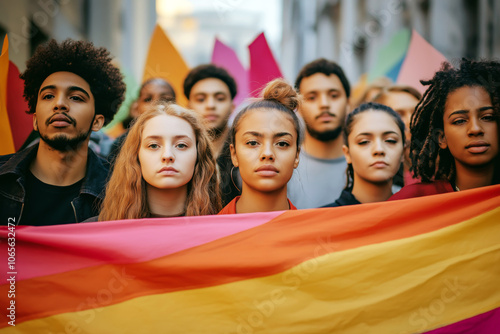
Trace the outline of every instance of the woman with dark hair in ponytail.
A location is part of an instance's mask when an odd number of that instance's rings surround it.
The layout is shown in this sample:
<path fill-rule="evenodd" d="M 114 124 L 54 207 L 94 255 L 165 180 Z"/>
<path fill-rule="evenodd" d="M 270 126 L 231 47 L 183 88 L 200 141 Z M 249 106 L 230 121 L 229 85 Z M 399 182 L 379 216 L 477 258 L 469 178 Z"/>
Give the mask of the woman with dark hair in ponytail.
<path fill-rule="evenodd" d="M 405 125 L 399 115 L 392 108 L 376 103 L 367 103 L 361 105 L 347 116 L 343 133 L 344 141 L 343 151 L 348 164 L 347 173 L 347 184 L 340 196 L 335 202 L 324 207 L 331 207 L 385 201 L 392 195 L 393 178 L 400 168 L 404 158 L 405 136 Z"/>
<path fill-rule="evenodd" d="M 300 122 L 294 110 L 298 107 L 300 100 L 299 96 L 291 86 L 281 79 L 276 79 L 268 84 L 263 91 L 263 98 L 255 101 L 239 112 L 234 121 L 229 133 L 231 157 L 234 167 L 239 168 L 242 181 L 241 195 L 232 200 L 219 214 L 226 214 L 277 211 L 283 210 L 296 209 L 287 197 L 287 184 L 291 177 L 294 169 L 298 166 L 300 146 L 303 137 Z"/>

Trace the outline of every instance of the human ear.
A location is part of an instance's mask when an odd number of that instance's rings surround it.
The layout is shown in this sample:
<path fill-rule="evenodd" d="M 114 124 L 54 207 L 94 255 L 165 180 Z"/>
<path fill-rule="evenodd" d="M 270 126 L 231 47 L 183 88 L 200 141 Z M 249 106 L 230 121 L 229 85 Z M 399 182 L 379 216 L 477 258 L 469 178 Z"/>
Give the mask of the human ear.
<path fill-rule="evenodd" d="M 346 145 L 343 145 L 342 148 L 343 153 L 346 159 L 346 162 L 349 164 L 353 163 L 352 162 L 352 160 L 350 156 L 349 149 Z"/>
<path fill-rule="evenodd" d="M 94 131 L 94 132 L 98 131 L 103 127 L 104 123 L 105 120 L 103 115 L 99 114 L 96 114 L 94 118 L 94 120 L 92 126 L 92 131 Z"/>
<path fill-rule="evenodd" d="M 233 144 L 230 144 L 230 147 L 231 159 L 234 167 L 238 167 L 239 166 L 238 161 L 236 154 L 235 148 Z"/>
<path fill-rule="evenodd" d="M 36 113 L 34 113 L 33 116 L 33 129 L 36 131 L 38 131 L 37 119 L 36 118 Z"/>
<path fill-rule="evenodd" d="M 300 153 L 300 149 L 298 149 L 296 155 L 294 162 L 293 168 L 296 169 L 298 167 L 300 159 L 299 155 Z"/>
<path fill-rule="evenodd" d="M 443 149 L 447 149 L 448 147 L 446 137 L 443 130 L 437 130 L 438 142 L 440 148 Z"/>

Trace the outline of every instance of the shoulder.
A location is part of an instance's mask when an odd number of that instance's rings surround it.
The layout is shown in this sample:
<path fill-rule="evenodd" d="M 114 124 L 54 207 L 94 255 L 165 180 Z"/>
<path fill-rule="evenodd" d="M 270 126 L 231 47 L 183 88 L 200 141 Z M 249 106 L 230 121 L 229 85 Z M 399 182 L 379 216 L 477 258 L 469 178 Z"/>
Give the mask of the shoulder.
<path fill-rule="evenodd" d="M 236 202 L 239 200 L 240 196 L 237 196 L 230 202 L 218 213 L 219 215 L 226 214 L 236 214 Z"/>
<path fill-rule="evenodd" d="M 452 186 L 451 186 L 450 182 L 442 180 L 438 180 L 431 182 L 421 182 L 412 184 L 405 186 L 398 192 L 389 198 L 389 200 L 395 200 L 433 195 L 438 194 L 452 192 L 454 191 Z"/>

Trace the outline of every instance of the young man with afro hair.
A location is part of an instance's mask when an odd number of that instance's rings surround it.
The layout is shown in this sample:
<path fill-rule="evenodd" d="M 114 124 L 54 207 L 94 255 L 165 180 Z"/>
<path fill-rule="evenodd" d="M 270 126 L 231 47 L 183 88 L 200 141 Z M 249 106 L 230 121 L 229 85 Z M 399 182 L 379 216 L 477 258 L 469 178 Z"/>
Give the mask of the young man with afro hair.
<path fill-rule="evenodd" d="M 95 48 L 91 42 L 67 40 L 61 43 L 52 40 L 40 46 L 28 61 L 26 70 L 21 76 L 24 81 L 24 96 L 30 109 L 26 112 L 33 115 L 33 127 L 39 134 L 41 139 L 39 143 L 16 153 L 0 157 L 0 190 L 1 224 L 14 223 L 18 225 L 46 225 L 78 223 L 98 214 L 101 202 L 103 198 L 108 169 L 104 163 L 88 146 L 89 138 L 92 131 L 97 131 L 112 120 L 123 100 L 125 85 L 119 70 L 113 65 L 109 52 L 104 48 Z"/>

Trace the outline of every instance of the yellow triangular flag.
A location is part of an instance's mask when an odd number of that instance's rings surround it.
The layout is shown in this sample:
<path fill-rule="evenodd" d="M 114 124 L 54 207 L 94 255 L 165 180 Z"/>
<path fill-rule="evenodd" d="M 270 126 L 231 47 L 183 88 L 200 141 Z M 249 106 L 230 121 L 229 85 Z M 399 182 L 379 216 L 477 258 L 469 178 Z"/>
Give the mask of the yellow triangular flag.
<path fill-rule="evenodd" d="M 189 71 L 189 68 L 184 60 L 161 27 L 157 24 L 153 33 L 151 40 L 148 54 L 144 70 L 143 82 L 154 77 L 160 77 L 165 79 L 172 84 L 177 96 L 177 103 L 184 106 L 187 106 L 187 100 L 184 96 L 183 91 L 183 82 Z"/>
<path fill-rule="evenodd" d="M 7 35 L 5 35 L 2 51 L 0 57 L 0 155 L 10 154 L 15 152 L 15 148 L 13 139 L 6 105 L 7 105 L 7 84 L 9 64 L 9 55 L 8 48 L 9 44 Z"/>

